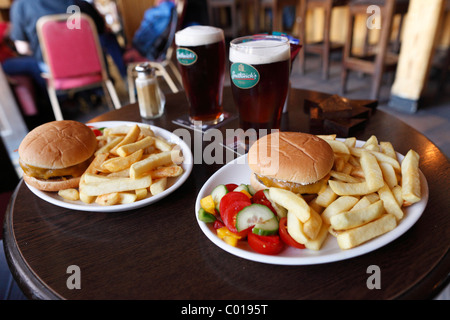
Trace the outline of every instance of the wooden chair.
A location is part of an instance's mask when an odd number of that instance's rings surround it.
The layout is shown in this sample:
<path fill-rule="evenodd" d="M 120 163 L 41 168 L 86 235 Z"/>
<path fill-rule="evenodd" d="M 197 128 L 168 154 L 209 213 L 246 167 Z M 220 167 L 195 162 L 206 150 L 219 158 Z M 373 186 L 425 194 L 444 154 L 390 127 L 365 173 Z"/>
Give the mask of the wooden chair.
<path fill-rule="evenodd" d="M 101 86 L 108 97 L 107 101 L 111 109 L 117 109 L 121 108 L 120 101 L 113 85 L 107 74 L 103 53 L 99 42 L 97 30 L 91 17 L 80 13 L 79 26 L 72 28 L 68 27 L 68 22 L 72 15 L 67 14 L 45 15 L 39 19 L 36 25 L 40 44 L 42 50 L 44 61 L 48 67 L 49 71 L 42 76 L 47 79 L 47 88 L 54 114 L 56 120 L 63 120 L 62 112 L 58 101 L 57 92 L 62 92 L 72 90 L 84 90 Z"/>
<path fill-rule="evenodd" d="M 305 74 L 305 57 L 306 53 L 313 53 L 321 56 L 322 70 L 322 78 L 326 80 L 329 78 L 329 67 L 330 53 L 334 51 L 342 51 L 344 46 L 343 43 L 338 43 L 332 42 L 330 38 L 331 16 L 333 8 L 348 5 L 349 0 L 300 0 L 300 19 L 301 19 L 299 31 L 299 37 L 303 46 L 299 53 L 300 73 Z M 307 11 L 311 9 L 317 9 L 318 7 L 324 11 L 324 16 L 323 37 L 322 41 L 314 43 L 307 43 L 306 38 L 306 27 Z"/>
<path fill-rule="evenodd" d="M 389 50 L 389 46 L 392 32 L 392 24 L 394 16 L 398 14 L 405 15 L 408 9 L 409 1 L 405 0 L 353 0 L 349 5 L 350 16 L 348 22 L 348 32 L 345 43 L 342 63 L 341 84 L 341 94 L 345 94 L 348 76 L 350 70 L 373 75 L 372 84 L 371 88 L 370 99 L 378 99 L 383 73 L 389 71 L 395 71 L 398 60 L 398 54 Z M 376 5 L 380 8 L 381 24 L 380 35 L 374 55 L 368 54 L 366 49 L 363 50 L 363 55 L 357 56 L 353 54 L 353 35 L 356 15 L 367 15 L 367 9 L 369 5 Z M 400 48 L 396 45 L 396 51 Z M 398 36 L 396 41 L 400 42 Z"/>
<path fill-rule="evenodd" d="M 238 10 L 239 0 L 208 0 L 207 2 L 209 23 L 210 25 L 222 28 L 226 37 L 230 37 L 234 38 L 238 37 L 240 20 L 238 14 Z M 228 23 L 223 23 L 221 14 L 226 12 L 229 8 L 230 18 Z"/>
<path fill-rule="evenodd" d="M 259 16 L 261 9 L 263 12 L 267 9 L 270 9 L 272 13 L 272 18 L 270 31 L 276 31 L 283 32 L 283 11 L 284 7 L 289 6 L 293 6 L 297 7 L 299 0 L 258 0 L 255 9 L 257 20 L 255 21 L 255 25 L 259 26 L 260 21 Z"/>

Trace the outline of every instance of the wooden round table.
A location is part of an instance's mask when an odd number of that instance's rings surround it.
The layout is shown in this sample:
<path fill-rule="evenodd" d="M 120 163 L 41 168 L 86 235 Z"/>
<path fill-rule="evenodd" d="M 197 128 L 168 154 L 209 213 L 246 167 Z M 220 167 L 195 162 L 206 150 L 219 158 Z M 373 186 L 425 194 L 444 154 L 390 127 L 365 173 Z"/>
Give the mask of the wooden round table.
<path fill-rule="evenodd" d="M 357 133 L 357 139 L 365 140 L 374 134 L 381 140 L 390 141 L 398 152 L 404 154 L 412 148 L 422 156 L 420 166 L 429 184 L 429 201 L 424 213 L 414 226 L 396 240 L 372 252 L 351 259 L 329 263 L 299 266 L 285 266 L 253 262 L 229 254 L 212 243 L 203 233 L 197 224 L 194 206 L 198 192 L 207 180 L 221 165 L 194 164 L 193 170 L 186 182 L 177 190 L 162 200 L 147 207 L 119 213 L 106 213 L 75 211 L 59 207 L 37 198 L 22 181 L 17 186 L 5 218 L 4 233 L 5 250 L 10 268 L 19 285 L 30 299 L 180 299 L 206 300 L 239 299 L 271 299 L 282 300 L 315 299 L 430 299 L 447 283 L 450 264 L 449 249 L 449 192 L 450 168 L 448 159 L 432 142 L 414 129 L 386 113 L 377 110 Z M 305 109 L 305 99 L 313 100 L 322 99 L 329 95 L 303 90 L 291 89 L 287 113 L 283 115 L 282 130 L 310 131 L 310 121 Z M 180 127 L 171 121 L 187 112 L 187 102 L 183 92 L 167 96 L 166 110 L 164 116 L 149 123 L 172 131 Z M 128 105 L 119 110 L 109 112 L 91 120 L 96 122 L 116 120 L 141 122 L 137 105 Z M 366 283 L 370 275 L 367 268 L 372 265 L 378 266 L 381 271 L 381 289 L 369 289 Z M 67 283 L 69 276 L 68 267 L 72 265 L 79 266 L 81 273 L 81 289 L 69 289 Z M 236 113 L 229 88 L 225 88 L 224 108 L 232 113 Z M 225 123 L 220 129 L 237 128 L 238 119 Z"/>

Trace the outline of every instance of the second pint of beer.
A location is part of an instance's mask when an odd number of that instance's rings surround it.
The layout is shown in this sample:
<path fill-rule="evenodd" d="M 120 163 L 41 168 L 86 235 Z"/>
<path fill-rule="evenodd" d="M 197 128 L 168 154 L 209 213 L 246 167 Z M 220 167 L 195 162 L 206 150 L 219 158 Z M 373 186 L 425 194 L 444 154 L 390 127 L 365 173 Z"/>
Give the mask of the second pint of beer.
<path fill-rule="evenodd" d="M 225 76 L 225 49 L 224 34 L 222 29 L 209 26 L 196 26 L 188 27 L 176 33 L 175 40 L 177 47 L 176 55 L 182 77 L 183 84 L 189 104 L 189 116 L 191 121 L 201 121 L 206 124 L 217 123 L 223 119 L 223 111 L 222 102 L 223 88 Z"/>
<path fill-rule="evenodd" d="M 266 35 L 256 35 L 231 40 L 229 57 L 231 66 L 230 70 L 231 84 L 234 101 L 239 111 L 241 125 L 244 130 L 251 129 L 279 129 L 282 111 L 287 95 L 289 85 L 290 63 L 290 48 L 289 41 L 286 37 Z"/>

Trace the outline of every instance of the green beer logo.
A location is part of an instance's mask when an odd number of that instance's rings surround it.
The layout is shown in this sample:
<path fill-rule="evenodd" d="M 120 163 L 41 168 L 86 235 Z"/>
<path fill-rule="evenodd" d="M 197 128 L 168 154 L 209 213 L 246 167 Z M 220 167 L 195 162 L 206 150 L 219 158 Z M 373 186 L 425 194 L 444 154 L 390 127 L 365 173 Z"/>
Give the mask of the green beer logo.
<path fill-rule="evenodd" d="M 230 68 L 231 80 L 238 88 L 247 89 L 254 87 L 259 81 L 260 76 L 258 71 L 252 66 L 247 64 L 241 63 L 233 63 Z"/>
<path fill-rule="evenodd" d="M 197 55 L 195 52 L 189 49 L 185 48 L 178 48 L 176 52 L 176 56 L 179 63 L 183 65 L 190 65 L 194 64 L 197 60 L 198 56 Z"/>

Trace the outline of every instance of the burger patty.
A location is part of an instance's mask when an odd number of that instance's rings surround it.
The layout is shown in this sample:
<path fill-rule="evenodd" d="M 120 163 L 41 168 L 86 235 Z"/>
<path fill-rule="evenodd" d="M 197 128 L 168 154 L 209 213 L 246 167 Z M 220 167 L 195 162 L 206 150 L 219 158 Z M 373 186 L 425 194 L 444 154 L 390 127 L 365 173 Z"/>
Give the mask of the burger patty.
<path fill-rule="evenodd" d="M 298 183 L 286 181 L 255 174 L 258 180 L 262 183 L 268 188 L 275 187 L 289 190 L 295 193 L 301 194 L 308 193 L 318 193 L 326 181 L 326 177 L 314 183 L 305 185 Z"/>
<path fill-rule="evenodd" d="M 89 158 L 89 159 L 79 164 L 65 168 L 57 169 L 41 168 L 25 164 L 21 161 L 19 161 L 21 167 L 25 174 L 29 176 L 37 179 L 48 180 L 63 180 L 72 178 L 79 177 L 84 173 L 90 164 L 93 158 Z"/>

